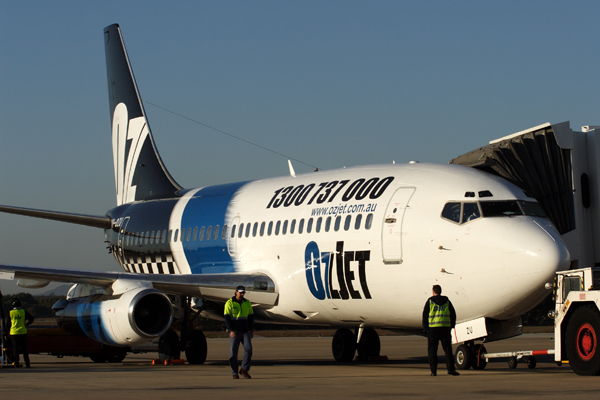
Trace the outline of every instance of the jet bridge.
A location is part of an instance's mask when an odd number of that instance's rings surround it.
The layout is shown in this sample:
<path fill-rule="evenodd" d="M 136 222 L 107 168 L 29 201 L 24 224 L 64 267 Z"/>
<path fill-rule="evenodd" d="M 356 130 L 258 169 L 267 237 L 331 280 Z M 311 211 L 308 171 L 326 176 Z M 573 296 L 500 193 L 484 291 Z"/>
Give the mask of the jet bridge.
<path fill-rule="evenodd" d="M 488 145 L 464 154 L 450 161 L 450 163 L 476 168 L 502 177 L 522 188 L 528 196 L 536 198 L 561 234 L 570 251 L 572 263 L 571 269 L 590 267 L 600 265 L 600 126 L 584 126 L 581 132 L 573 131 L 568 122 L 553 124 L 547 123 L 492 141 Z"/>

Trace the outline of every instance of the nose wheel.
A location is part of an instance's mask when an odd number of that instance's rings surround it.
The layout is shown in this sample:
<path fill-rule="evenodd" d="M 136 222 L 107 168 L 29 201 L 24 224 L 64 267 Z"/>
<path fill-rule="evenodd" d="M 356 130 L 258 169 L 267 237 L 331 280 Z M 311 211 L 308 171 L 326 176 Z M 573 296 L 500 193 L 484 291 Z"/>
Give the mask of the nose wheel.
<path fill-rule="evenodd" d="M 481 344 L 474 344 L 473 342 L 469 342 L 458 346 L 456 350 L 455 357 L 455 363 L 457 368 L 463 370 L 471 368 L 478 370 L 483 370 L 487 365 L 486 359 L 481 357 L 481 355 L 486 353 L 485 347 Z"/>

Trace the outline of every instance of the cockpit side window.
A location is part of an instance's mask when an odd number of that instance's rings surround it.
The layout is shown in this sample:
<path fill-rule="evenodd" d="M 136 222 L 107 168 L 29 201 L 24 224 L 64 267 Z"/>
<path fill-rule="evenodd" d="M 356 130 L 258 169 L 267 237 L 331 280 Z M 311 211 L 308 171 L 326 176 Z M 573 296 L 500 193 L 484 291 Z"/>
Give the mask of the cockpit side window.
<path fill-rule="evenodd" d="M 445 205 L 441 215 L 443 219 L 444 218 L 457 223 L 460 223 L 461 213 L 461 203 L 459 202 L 450 202 Z"/>
<path fill-rule="evenodd" d="M 547 218 L 546 214 L 539 203 L 533 202 L 520 201 L 518 202 L 522 209 L 524 214 L 530 216 Z"/>

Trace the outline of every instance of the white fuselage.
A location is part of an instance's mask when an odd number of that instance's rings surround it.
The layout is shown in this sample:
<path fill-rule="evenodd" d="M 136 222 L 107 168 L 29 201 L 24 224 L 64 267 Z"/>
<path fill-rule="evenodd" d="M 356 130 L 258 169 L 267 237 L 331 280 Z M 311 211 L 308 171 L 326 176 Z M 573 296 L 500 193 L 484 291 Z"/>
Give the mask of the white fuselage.
<path fill-rule="evenodd" d="M 531 215 L 514 215 L 510 213 L 489 217 L 481 214 L 479 202 L 521 201 L 535 203 L 521 189 L 497 177 L 461 166 L 417 163 L 404 165 L 381 165 L 351 168 L 249 182 L 239 188 L 227 206 L 224 222 L 227 227 L 227 248 L 236 272 L 261 272 L 272 278 L 279 294 L 278 304 L 271 308 L 258 307 L 260 315 L 273 321 L 336 325 L 420 328 L 424 303 L 431 294 L 431 286 L 438 283 L 454 305 L 459 323 L 482 317 L 508 319 L 521 315 L 539 303 L 548 293 L 544 283 L 551 282 L 556 271 L 568 268 L 569 254 L 557 231 L 547 218 Z M 480 215 L 472 220 L 453 221 L 441 215 L 446 204 L 465 204 L 462 213 L 475 206 Z M 176 241 L 170 245 L 180 273 L 191 273 L 194 269 L 184 251 L 187 242 Z M 181 216 L 196 191 L 191 191 L 175 208 Z M 183 219 L 171 217 L 170 229 L 187 230 Z"/>

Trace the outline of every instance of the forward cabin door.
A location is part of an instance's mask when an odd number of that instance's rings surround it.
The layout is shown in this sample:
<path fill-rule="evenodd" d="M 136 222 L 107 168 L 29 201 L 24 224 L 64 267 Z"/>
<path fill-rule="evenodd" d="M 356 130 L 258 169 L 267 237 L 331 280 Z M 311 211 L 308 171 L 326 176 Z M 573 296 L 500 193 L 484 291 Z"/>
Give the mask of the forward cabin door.
<path fill-rule="evenodd" d="M 401 264 L 403 255 L 402 244 L 402 235 L 406 233 L 406 228 L 403 228 L 403 222 L 406 211 L 409 206 L 409 202 L 414 193 L 417 188 L 411 187 L 404 187 L 398 189 L 393 195 L 386 209 L 384 217 L 382 236 L 382 252 L 384 264 Z"/>

